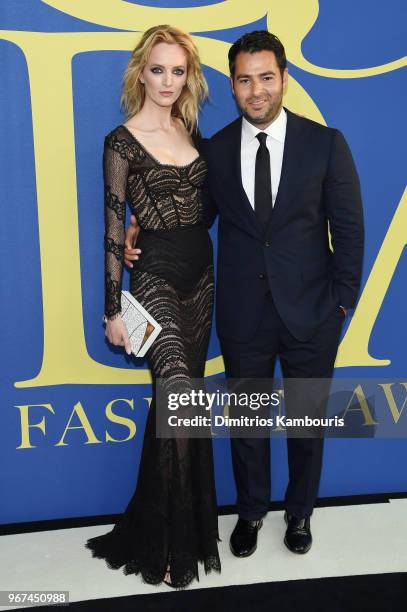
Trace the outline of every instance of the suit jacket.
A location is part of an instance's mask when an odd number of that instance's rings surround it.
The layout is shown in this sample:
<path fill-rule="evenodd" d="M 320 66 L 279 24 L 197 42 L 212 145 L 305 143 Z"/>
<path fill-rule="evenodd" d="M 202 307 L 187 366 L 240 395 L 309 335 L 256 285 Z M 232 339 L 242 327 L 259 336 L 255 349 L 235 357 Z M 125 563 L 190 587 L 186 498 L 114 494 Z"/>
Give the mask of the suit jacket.
<path fill-rule="evenodd" d="M 203 195 L 206 221 L 209 227 L 219 213 L 216 306 L 217 331 L 220 338 L 246 342 L 254 336 L 261 314 L 266 292 L 270 290 L 276 307 L 287 328 L 299 340 L 308 340 L 320 325 L 339 305 L 349 308 L 355 307 L 361 279 L 364 239 L 363 216 L 359 180 L 349 148 L 341 132 L 301 117 L 285 109 L 287 113 L 286 135 L 280 182 L 276 200 L 267 224 L 261 226 L 243 188 L 241 176 L 241 117 L 201 143 L 201 149 L 207 161 L 209 171 Z M 328 222 L 331 235 L 332 251 L 329 244 Z"/>

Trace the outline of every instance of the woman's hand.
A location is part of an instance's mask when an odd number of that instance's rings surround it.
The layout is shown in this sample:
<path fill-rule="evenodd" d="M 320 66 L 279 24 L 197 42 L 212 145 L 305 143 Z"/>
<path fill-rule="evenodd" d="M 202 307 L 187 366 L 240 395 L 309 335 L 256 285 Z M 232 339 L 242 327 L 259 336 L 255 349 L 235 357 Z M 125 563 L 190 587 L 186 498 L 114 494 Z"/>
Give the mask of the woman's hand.
<path fill-rule="evenodd" d="M 109 342 L 116 346 L 124 346 L 125 350 L 127 354 L 131 354 L 131 346 L 127 330 L 122 318 L 119 316 L 113 320 L 107 319 L 106 324 L 106 330 L 105 334 L 108 338 Z"/>
<path fill-rule="evenodd" d="M 134 215 L 131 215 L 130 219 L 130 223 L 126 231 L 125 239 L 124 262 L 127 267 L 133 268 L 133 264 L 132 261 L 140 259 L 138 256 L 141 252 L 141 250 L 136 248 L 135 247 L 140 228 Z"/>

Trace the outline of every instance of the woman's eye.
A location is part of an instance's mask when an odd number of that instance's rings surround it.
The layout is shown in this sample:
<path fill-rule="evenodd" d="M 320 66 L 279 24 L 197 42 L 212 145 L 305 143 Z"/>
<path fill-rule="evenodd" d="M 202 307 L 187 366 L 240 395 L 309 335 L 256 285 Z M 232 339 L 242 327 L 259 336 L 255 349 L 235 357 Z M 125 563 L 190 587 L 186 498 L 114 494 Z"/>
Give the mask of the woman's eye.
<path fill-rule="evenodd" d="M 154 74 L 158 74 L 162 72 L 160 68 L 156 67 L 152 68 L 151 70 Z"/>
<path fill-rule="evenodd" d="M 174 73 L 179 76 L 181 76 L 186 72 L 182 69 L 175 69 Z"/>

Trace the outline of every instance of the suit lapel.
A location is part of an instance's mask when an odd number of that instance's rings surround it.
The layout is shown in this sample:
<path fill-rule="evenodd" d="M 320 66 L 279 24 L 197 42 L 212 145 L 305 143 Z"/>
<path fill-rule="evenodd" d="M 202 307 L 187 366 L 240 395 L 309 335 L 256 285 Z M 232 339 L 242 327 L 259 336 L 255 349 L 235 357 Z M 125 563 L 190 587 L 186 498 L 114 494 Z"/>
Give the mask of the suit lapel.
<path fill-rule="evenodd" d="M 300 166 L 300 158 L 302 154 L 301 139 L 301 130 L 296 115 L 292 113 L 284 107 L 287 115 L 287 122 L 281 173 L 278 191 L 276 199 L 266 227 L 266 234 L 268 234 L 273 226 L 277 223 L 286 210 L 286 205 L 288 202 L 289 198 L 295 187 L 295 178 Z"/>
<path fill-rule="evenodd" d="M 256 233 L 262 233 L 263 231 L 260 223 L 248 198 L 242 183 L 241 162 L 241 142 L 242 120 L 242 116 L 236 121 L 236 125 L 233 134 L 232 150 L 233 152 L 232 156 L 233 160 L 233 173 L 235 177 L 239 195 L 238 201 L 241 203 L 242 211 L 247 221 L 252 225 L 253 229 Z"/>

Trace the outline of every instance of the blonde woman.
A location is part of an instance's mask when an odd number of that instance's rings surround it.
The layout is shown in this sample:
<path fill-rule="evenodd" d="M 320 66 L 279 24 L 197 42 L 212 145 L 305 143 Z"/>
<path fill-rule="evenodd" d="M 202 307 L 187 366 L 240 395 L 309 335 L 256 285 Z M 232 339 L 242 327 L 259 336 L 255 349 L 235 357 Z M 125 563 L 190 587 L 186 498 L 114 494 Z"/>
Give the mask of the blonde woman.
<path fill-rule="evenodd" d="M 125 234 L 125 205 L 126 199 L 140 227 L 138 245 L 144 254 L 131 271 L 130 291 L 162 326 L 162 331 L 147 353 L 153 379 L 165 379 L 167 390 L 188 388 L 190 379 L 203 377 L 211 324 L 213 303 L 213 269 L 212 246 L 202 215 L 201 188 L 207 172 L 206 164 L 196 147 L 198 143 L 197 118 L 200 105 L 207 95 L 207 85 L 202 72 L 196 47 L 189 35 L 174 27 L 165 25 L 154 27 L 145 32 L 132 54 L 125 73 L 122 101 L 128 119 L 106 135 L 104 147 L 105 219 L 105 293 L 106 335 L 111 344 L 123 346 L 130 353 L 129 340 L 119 313 Z M 198 562 L 203 561 L 205 572 L 221 570 L 217 544 L 219 540 L 211 438 L 180 438 L 166 439 L 156 437 L 156 406 L 154 394 L 147 422 L 136 490 L 123 515 L 111 532 L 88 540 L 86 544 L 94 556 L 105 559 L 110 568 L 124 567 L 124 573 L 140 574 L 145 582 L 157 584 L 163 581 L 175 588 L 182 588 L 198 577 Z"/>

